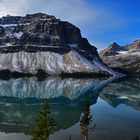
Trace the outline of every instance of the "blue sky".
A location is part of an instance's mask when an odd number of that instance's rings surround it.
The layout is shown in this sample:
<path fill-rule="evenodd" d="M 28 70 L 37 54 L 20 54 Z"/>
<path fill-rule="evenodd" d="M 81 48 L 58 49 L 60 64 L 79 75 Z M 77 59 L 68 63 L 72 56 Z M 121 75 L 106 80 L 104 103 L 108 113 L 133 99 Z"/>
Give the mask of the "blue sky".
<path fill-rule="evenodd" d="M 62 20 L 67 20 L 80 28 L 83 36 L 87 38 L 88 38 L 89 42 L 96 46 L 99 50 L 107 46 L 113 42 L 117 42 L 121 45 L 124 45 L 131 42 L 136 39 L 140 39 L 140 0 L 0 0 L 0 16 L 3 16 L 8 14 L 13 15 L 24 15 L 28 13 L 42 12 L 54 15 Z"/>

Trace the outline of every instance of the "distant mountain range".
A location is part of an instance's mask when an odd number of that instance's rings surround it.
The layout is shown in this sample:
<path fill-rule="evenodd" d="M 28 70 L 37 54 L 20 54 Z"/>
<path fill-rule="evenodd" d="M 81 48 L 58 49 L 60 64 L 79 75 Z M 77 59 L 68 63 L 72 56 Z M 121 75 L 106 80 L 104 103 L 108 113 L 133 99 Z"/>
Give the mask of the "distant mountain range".
<path fill-rule="evenodd" d="M 105 63 L 110 67 L 116 68 L 120 68 L 128 73 L 133 74 L 140 74 L 140 39 L 138 40 L 136 40 L 133 42 L 124 46 L 121 46 L 115 42 L 110 45 L 110 46 L 105 49 L 101 51 L 99 55 L 103 61 Z"/>

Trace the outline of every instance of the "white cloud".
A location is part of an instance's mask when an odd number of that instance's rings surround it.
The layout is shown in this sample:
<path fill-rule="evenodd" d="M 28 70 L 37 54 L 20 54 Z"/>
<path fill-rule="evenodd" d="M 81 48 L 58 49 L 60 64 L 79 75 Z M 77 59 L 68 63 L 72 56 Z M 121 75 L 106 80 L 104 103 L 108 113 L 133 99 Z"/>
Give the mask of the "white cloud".
<path fill-rule="evenodd" d="M 59 18 L 63 20 L 67 20 L 77 25 L 82 24 L 89 26 L 87 25 L 93 24 L 95 25 L 100 23 L 101 24 L 102 22 L 102 26 L 108 25 L 109 23 L 110 22 L 114 24 L 116 24 L 115 15 L 103 7 L 100 7 L 92 4 L 92 5 L 84 0 L 0 0 L 0 16 L 3 16 L 8 14 L 13 15 L 24 15 L 28 13 L 41 12 L 43 12 L 54 15 Z"/>
<path fill-rule="evenodd" d="M 23 0 L 0 0 L 0 16 L 4 16 L 9 14 L 12 15 L 24 15 L 28 13 L 40 12 L 44 12 L 50 14 L 55 15 L 55 16 L 64 20 L 67 20 L 74 23 L 79 24 L 85 22 L 87 22 L 92 19 L 89 18 L 96 18 L 98 14 L 96 11 L 96 10 L 83 0 L 62 0 Z"/>
<path fill-rule="evenodd" d="M 37 5 L 42 8 L 39 8 L 37 8 L 36 11 L 40 11 L 40 9 L 41 9 L 42 12 L 46 11 L 44 12 L 51 14 L 52 14 L 64 20 L 67 20 L 74 23 L 79 24 L 87 21 L 88 22 L 90 18 L 89 17 L 95 18 L 97 15 L 96 10 L 94 10 L 83 0 L 47 0 L 43 2 L 38 1 L 36 0 L 36 7 Z"/>
<path fill-rule="evenodd" d="M 3 17 L 1 16 L 12 15 L 21 15 L 25 12 L 23 11 L 26 11 L 28 7 L 28 1 L 26 0 L 20 0 L 22 1 L 14 0 L 0 0 L 0 16 Z"/>

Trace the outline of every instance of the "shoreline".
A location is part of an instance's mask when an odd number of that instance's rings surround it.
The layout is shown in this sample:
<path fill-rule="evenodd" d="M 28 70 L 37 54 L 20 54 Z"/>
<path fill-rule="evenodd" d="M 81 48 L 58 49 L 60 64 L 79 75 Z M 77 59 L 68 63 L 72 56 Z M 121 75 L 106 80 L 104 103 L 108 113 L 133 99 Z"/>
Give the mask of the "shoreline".
<path fill-rule="evenodd" d="M 113 75 L 106 73 L 92 73 L 94 72 L 88 73 L 79 72 L 71 73 L 63 73 L 63 72 L 60 74 L 49 74 L 47 73 L 43 70 L 37 70 L 39 71 L 35 74 L 29 73 L 24 73 L 16 71 L 12 72 L 9 70 L 1 70 L 0 73 L 0 79 L 4 79 L 6 80 L 11 78 L 18 79 L 16 78 L 28 77 L 32 77 L 34 76 L 38 78 L 39 79 L 46 79 L 48 77 L 61 77 L 62 79 L 65 78 L 99 78 L 110 77 Z"/>

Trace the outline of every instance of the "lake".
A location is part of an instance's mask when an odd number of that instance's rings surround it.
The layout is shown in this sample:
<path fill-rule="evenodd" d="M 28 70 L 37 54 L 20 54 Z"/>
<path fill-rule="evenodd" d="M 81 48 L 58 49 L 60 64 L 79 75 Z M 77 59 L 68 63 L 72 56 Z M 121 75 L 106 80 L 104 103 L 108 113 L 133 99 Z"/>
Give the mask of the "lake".
<path fill-rule="evenodd" d="M 94 79 L 86 78 L 81 79 L 73 78 L 49 77 L 43 80 L 32 77 L 28 78 L 24 77 L 24 78 L 0 80 L 0 140 L 31 140 L 33 132 L 37 125 L 38 115 L 46 99 L 47 99 L 50 110 L 51 111 L 50 116 L 53 120 L 55 125 L 52 130 L 49 134 L 49 140 L 116 140 L 138 140 L 138 136 L 140 139 L 140 77 L 130 77 L 120 78 L 114 77 Z M 81 125 L 81 117 L 84 113 L 84 101 L 88 101 L 90 105 L 89 110 L 90 115 L 90 119 L 89 124 Z M 86 132 L 88 134 L 85 136 Z"/>

